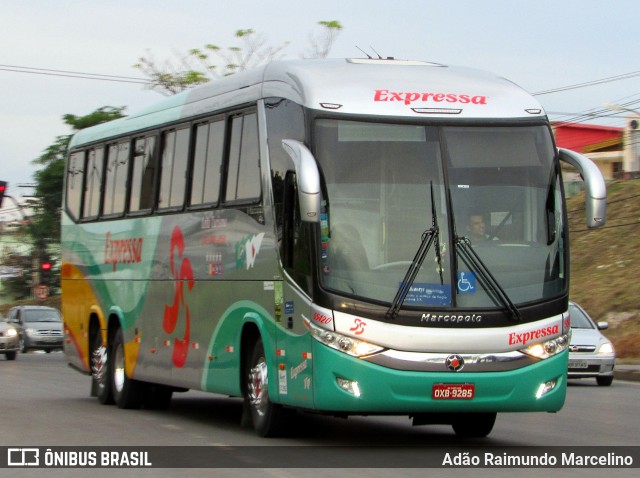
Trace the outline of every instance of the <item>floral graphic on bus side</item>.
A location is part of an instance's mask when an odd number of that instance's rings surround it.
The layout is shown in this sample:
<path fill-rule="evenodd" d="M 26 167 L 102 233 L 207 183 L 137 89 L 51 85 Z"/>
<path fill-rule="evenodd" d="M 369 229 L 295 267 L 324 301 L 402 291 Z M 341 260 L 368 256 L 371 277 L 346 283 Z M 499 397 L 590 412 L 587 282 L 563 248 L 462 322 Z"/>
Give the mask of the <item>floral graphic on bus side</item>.
<path fill-rule="evenodd" d="M 257 256 L 260 250 L 265 233 L 261 233 L 248 236 L 239 241 L 235 246 L 236 258 L 236 266 L 239 270 L 243 268 L 248 270 L 254 267 Z"/>
<path fill-rule="evenodd" d="M 183 256 L 184 250 L 184 238 L 181 230 L 177 225 L 173 230 L 171 237 L 170 250 L 170 266 L 172 275 L 174 278 L 175 291 L 172 305 L 165 305 L 163 324 L 163 328 L 166 333 L 172 334 L 175 330 L 182 311 L 184 311 L 184 317 L 185 323 L 183 339 L 174 338 L 174 347 L 172 359 L 175 366 L 180 368 L 185 365 L 189 348 L 190 334 L 190 313 L 188 305 L 185 302 L 185 295 L 184 286 L 187 285 L 188 291 L 191 291 L 195 283 L 193 271 L 190 260 Z M 179 260 L 179 268 L 177 263 Z"/>

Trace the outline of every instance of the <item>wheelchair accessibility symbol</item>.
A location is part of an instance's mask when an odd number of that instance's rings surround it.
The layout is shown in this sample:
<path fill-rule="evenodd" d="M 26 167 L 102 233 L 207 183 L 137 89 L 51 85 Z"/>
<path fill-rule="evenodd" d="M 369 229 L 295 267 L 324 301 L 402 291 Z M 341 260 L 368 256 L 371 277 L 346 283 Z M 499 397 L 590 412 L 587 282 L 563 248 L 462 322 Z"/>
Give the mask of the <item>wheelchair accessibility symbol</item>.
<path fill-rule="evenodd" d="M 458 272 L 457 290 L 461 294 L 472 294 L 476 292 L 476 278 L 474 273 L 470 272 Z"/>

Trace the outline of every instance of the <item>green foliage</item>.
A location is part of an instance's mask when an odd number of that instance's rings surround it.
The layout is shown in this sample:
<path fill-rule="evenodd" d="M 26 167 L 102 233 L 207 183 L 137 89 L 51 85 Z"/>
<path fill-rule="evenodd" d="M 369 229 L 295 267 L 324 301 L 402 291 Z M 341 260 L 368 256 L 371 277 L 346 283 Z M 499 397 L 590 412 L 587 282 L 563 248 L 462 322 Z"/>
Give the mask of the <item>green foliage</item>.
<path fill-rule="evenodd" d="M 117 119 L 121 118 L 125 115 L 123 113 L 126 107 L 116 107 L 106 106 L 99 108 L 90 114 L 83 116 L 76 116 L 72 114 L 67 114 L 63 116 L 63 119 L 66 124 L 72 127 L 75 132 L 86 128 Z"/>
<path fill-rule="evenodd" d="M 320 33 L 310 36 L 310 48 L 305 55 L 305 58 L 326 58 L 331 50 L 338 35 L 343 28 L 338 20 L 333 20 L 329 21 L 321 21 L 317 23 L 321 28 Z"/>
<path fill-rule="evenodd" d="M 327 28 L 327 29 L 334 30 L 338 30 L 336 31 L 342 30 L 342 26 L 339 21 L 335 20 L 331 20 L 333 21 L 322 21 L 318 22 L 318 24 Z"/>
<path fill-rule="evenodd" d="M 172 61 L 158 62 L 148 50 L 145 56 L 140 57 L 138 63 L 133 66 L 147 76 L 150 81 L 149 88 L 166 95 L 173 95 L 187 89 L 207 82 L 261 65 L 280 58 L 289 42 L 274 46 L 268 45 L 265 36 L 250 28 L 236 30 L 234 38 L 240 41 L 241 45 L 234 45 L 224 48 L 214 44 L 207 44 L 202 48 L 192 48 Z M 321 29 L 319 34 L 310 38 L 311 50 L 303 56 L 307 58 L 323 58 L 328 55 L 338 34 L 343 28 L 338 20 L 317 22 Z"/>

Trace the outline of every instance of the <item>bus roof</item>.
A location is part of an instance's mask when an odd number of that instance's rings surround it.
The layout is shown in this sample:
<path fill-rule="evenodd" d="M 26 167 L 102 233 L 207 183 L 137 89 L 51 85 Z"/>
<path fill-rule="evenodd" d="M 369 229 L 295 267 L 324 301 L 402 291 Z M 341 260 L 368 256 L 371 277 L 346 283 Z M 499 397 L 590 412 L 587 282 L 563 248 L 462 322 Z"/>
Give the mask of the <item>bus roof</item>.
<path fill-rule="evenodd" d="M 258 68 L 222 78 L 167 98 L 146 109 L 130 116 L 78 132 L 71 141 L 71 147 L 212 113 L 255 101 L 260 98 L 277 97 L 287 98 L 312 109 L 330 111 L 337 113 L 418 118 L 480 119 L 545 118 L 545 114 L 540 104 L 532 96 L 510 81 L 482 71 L 427 62 L 386 59 L 323 59 L 273 62 Z"/>

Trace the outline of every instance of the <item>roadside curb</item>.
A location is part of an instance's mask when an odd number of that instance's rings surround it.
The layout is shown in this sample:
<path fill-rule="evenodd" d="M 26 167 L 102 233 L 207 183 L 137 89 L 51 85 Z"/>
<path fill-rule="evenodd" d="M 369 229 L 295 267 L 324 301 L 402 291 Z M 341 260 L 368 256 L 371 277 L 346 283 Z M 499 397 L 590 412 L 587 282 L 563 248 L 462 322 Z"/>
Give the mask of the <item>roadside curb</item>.
<path fill-rule="evenodd" d="M 614 369 L 614 379 L 616 380 L 633 381 L 640 382 L 640 365 L 623 365 L 616 365 Z"/>

